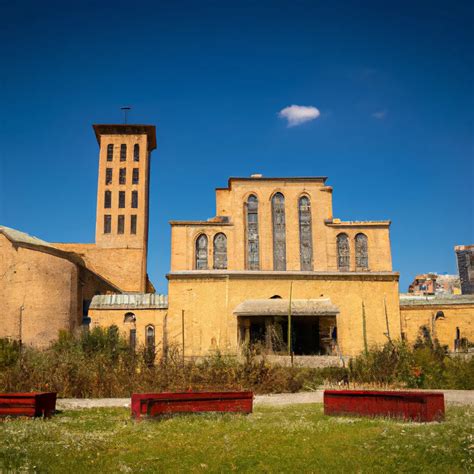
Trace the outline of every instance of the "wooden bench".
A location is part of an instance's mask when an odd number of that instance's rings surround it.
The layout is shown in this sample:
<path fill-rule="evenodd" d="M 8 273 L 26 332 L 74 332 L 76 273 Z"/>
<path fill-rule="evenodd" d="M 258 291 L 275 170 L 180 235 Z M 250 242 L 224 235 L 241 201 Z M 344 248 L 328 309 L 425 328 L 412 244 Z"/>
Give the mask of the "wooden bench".
<path fill-rule="evenodd" d="M 179 393 L 158 393 L 132 394 L 131 403 L 132 417 L 139 419 L 144 416 L 151 417 L 180 413 L 217 412 L 230 412 L 251 413 L 253 406 L 253 392 L 183 392 Z"/>
<path fill-rule="evenodd" d="M 444 395 L 440 393 L 413 391 L 382 391 L 360 390 L 325 390 L 324 395 L 324 414 L 330 415 L 382 416 L 428 422 L 443 420 L 445 415 Z"/>
<path fill-rule="evenodd" d="M 51 392 L 32 392 L 30 393 L 6 393 L 0 394 L 0 417 L 11 416 L 18 416 L 39 417 L 44 416 L 45 418 L 50 417 L 55 411 L 57 393 Z"/>

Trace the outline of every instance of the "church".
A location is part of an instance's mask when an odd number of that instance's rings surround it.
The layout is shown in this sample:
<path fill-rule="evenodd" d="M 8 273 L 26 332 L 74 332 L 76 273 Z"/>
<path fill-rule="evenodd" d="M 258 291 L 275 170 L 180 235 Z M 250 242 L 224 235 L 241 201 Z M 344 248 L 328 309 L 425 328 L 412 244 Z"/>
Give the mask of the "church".
<path fill-rule="evenodd" d="M 3 275 L 0 296 L 5 310 L 0 335 L 39 347 L 45 347 L 57 338 L 59 330 L 75 331 L 82 326 L 117 326 L 133 347 L 144 345 L 154 348 L 158 357 L 174 345 L 188 357 L 200 357 L 219 351 L 226 354 L 238 354 L 247 344 L 257 345 L 270 354 L 287 354 L 290 346 L 292 354 L 304 356 L 354 356 L 371 346 L 393 340 L 415 341 L 421 326 L 427 326 L 451 350 L 456 350 L 456 339 L 474 340 L 474 296 L 464 295 L 442 299 L 436 298 L 399 297 L 399 272 L 393 271 L 390 244 L 390 221 L 345 221 L 333 215 L 332 200 L 333 189 L 324 177 L 266 177 L 256 174 L 249 177 L 230 177 L 226 187 L 215 188 L 216 216 L 202 221 L 170 221 L 171 233 L 170 265 L 167 295 L 156 294 L 147 272 L 149 179 L 151 154 L 156 147 L 156 131 L 154 125 L 93 125 L 99 146 L 99 163 L 95 243 L 50 243 L 0 225 L 0 271 Z"/>

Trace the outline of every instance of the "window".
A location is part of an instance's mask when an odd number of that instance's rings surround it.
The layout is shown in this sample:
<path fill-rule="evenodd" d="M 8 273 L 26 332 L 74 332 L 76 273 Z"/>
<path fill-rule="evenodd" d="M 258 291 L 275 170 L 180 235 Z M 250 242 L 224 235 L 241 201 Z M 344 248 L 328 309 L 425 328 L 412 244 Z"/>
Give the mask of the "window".
<path fill-rule="evenodd" d="M 136 349 L 136 330 L 137 329 L 133 328 L 129 330 L 129 345 L 132 351 L 135 351 Z"/>
<path fill-rule="evenodd" d="M 107 161 L 113 161 L 113 153 L 114 145 L 112 144 L 108 144 L 107 147 Z"/>
<path fill-rule="evenodd" d="M 299 199 L 299 221 L 300 243 L 300 260 L 301 270 L 305 271 L 309 271 L 313 270 L 312 232 L 312 225 L 310 201 L 307 196 L 304 196 Z"/>
<path fill-rule="evenodd" d="M 119 184 L 126 184 L 126 168 L 120 168 L 119 173 Z"/>
<path fill-rule="evenodd" d="M 136 234 L 137 232 L 137 215 L 131 215 L 130 228 L 130 233 L 132 234 Z"/>
<path fill-rule="evenodd" d="M 201 234 L 196 241 L 195 262 L 195 266 L 197 270 L 204 270 L 208 268 L 208 239 L 205 234 Z"/>
<path fill-rule="evenodd" d="M 154 349 L 155 345 L 155 330 L 154 326 L 150 325 L 148 325 L 145 330 L 146 343 L 146 347 L 149 349 Z"/>
<path fill-rule="evenodd" d="M 113 172 L 112 168 L 106 168 L 106 173 L 105 184 L 107 185 L 112 184 L 112 180 Z"/>
<path fill-rule="evenodd" d="M 133 168 L 132 180 L 132 184 L 138 184 L 139 182 L 139 169 L 137 168 Z"/>
<path fill-rule="evenodd" d="M 258 220 L 258 198 L 254 195 L 250 195 L 246 204 L 246 225 L 247 269 L 252 270 L 259 270 L 259 243 Z"/>
<path fill-rule="evenodd" d="M 133 208 L 138 208 L 138 191 L 132 191 L 132 195 L 131 206 Z"/>
<path fill-rule="evenodd" d="M 120 151 L 120 161 L 126 161 L 127 145 L 125 144 L 121 144 Z"/>
<path fill-rule="evenodd" d="M 133 157 L 133 161 L 138 162 L 139 160 L 139 144 L 135 144 L 134 147 Z"/>
<path fill-rule="evenodd" d="M 124 316 L 124 323 L 132 323 L 136 322 L 136 317 L 134 313 L 132 312 L 126 312 Z"/>
<path fill-rule="evenodd" d="M 350 252 L 349 239 L 346 233 L 342 233 L 337 236 L 337 265 L 339 271 L 349 271 L 350 267 Z"/>
<path fill-rule="evenodd" d="M 119 208 L 125 208 L 125 191 L 119 191 Z"/>
<path fill-rule="evenodd" d="M 117 233 L 119 234 L 123 234 L 124 232 L 124 224 L 125 216 L 123 215 L 119 215 L 118 218 Z"/>
<path fill-rule="evenodd" d="M 104 208 L 111 208 L 111 191 L 107 190 L 106 190 L 104 194 Z"/>
<path fill-rule="evenodd" d="M 368 240 L 365 234 L 360 233 L 355 236 L 356 270 L 368 270 Z"/>
<path fill-rule="evenodd" d="M 282 271 L 286 270 L 286 234 L 285 211 L 285 203 L 284 196 L 280 193 L 276 193 L 272 199 L 272 210 L 273 232 L 273 254 L 274 270 Z"/>
<path fill-rule="evenodd" d="M 227 269 L 227 240 L 226 235 L 222 233 L 217 233 L 214 238 L 213 252 L 214 262 L 214 269 Z"/>
<path fill-rule="evenodd" d="M 112 233 L 111 232 L 111 215 L 104 215 L 104 234 Z"/>

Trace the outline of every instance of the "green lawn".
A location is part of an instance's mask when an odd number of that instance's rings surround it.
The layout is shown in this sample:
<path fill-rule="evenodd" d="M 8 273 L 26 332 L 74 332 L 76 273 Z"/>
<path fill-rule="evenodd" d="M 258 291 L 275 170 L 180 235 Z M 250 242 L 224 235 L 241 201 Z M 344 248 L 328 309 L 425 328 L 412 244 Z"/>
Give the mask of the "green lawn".
<path fill-rule="evenodd" d="M 393 420 L 325 417 L 320 404 L 280 408 L 259 408 L 251 415 L 205 415 L 183 416 L 156 421 L 133 422 L 127 409 L 94 409 L 63 412 L 48 420 L 8 420 L 0 424 L 0 472 L 52 472 L 56 473 L 117 472 L 219 472 L 235 471 L 256 472 L 474 472 L 474 409 L 465 407 L 448 408 L 446 422 L 426 424 L 404 423 Z"/>

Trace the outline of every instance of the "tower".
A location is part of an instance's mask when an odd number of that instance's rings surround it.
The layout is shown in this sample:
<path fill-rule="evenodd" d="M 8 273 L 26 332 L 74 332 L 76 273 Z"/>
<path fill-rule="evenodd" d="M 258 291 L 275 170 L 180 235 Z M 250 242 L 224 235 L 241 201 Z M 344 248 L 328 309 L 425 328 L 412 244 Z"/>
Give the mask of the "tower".
<path fill-rule="evenodd" d="M 108 272 L 124 291 L 146 292 L 147 288 L 147 253 L 148 235 L 150 159 L 151 151 L 156 148 L 156 133 L 155 126 L 147 125 L 117 125 L 101 124 L 93 126 L 100 147 L 99 161 L 96 227 L 96 249 L 103 249 L 102 254 L 110 268 Z"/>

